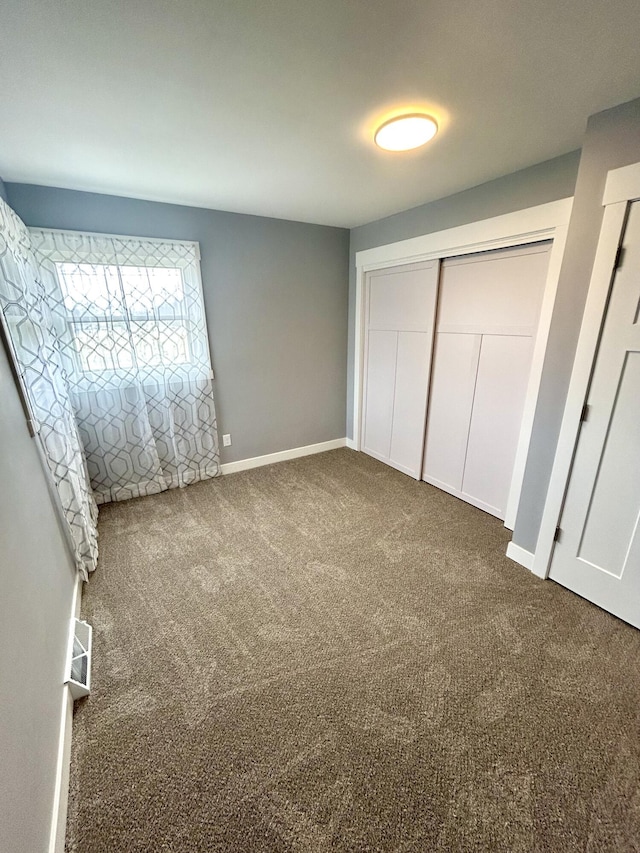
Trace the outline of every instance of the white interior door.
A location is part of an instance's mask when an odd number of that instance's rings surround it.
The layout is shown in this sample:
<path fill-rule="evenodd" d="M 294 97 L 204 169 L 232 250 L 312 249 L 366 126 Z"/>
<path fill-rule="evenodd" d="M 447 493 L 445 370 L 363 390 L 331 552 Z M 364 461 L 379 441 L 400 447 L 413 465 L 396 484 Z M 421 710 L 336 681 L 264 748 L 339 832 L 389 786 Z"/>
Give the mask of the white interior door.
<path fill-rule="evenodd" d="M 631 205 L 624 240 L 624 263 L 616 272 L 588 397 L 587 419 L 582 424 L 560 524 L 560 535 L 553 554 L 549 577 L 639 628 L 640 626 L 640 265 L 640 201 Z"/>
<path fill-rule="evenodd" d="M 362 450 L 419 480 L 421 472 L 426 408 L 430 372 L 438 281 L 438 260 L 369 272 L 366 282 L 365 359 L 363 406 Z"/>
<path fill-rule="evenodd" d="M 504 519 L 509 494 L 527 387 L 534 342 L 549 260 L 550 243 L 541 243 L 449 259 L 442 266 L 436 340 L 422 479 Z"/>

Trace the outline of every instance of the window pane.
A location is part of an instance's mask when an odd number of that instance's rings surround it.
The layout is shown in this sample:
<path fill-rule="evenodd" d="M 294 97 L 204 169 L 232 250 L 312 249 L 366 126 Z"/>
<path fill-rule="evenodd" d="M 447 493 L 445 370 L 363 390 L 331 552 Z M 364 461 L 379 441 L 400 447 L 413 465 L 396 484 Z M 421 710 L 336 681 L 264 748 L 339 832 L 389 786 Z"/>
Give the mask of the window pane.
<path fill-rule="evenodd" d="M 64 307 L 76 317 L 83 316 L 124 315 L 117 265 L 105 265 L 58 263 L 56 266 L 63 295 Z"/>
<path fill-rule="evenodd" d="M 73 329 L 74 339 L 79 358 L 80 368 L 83 372 L 101 372 L 106 370 L 131 369 L 134 363 L 131 341 L 126 324 L 122 322 L 114 322 L 92 323 L 88 322 L 81 325 L 74 324 Z"/>
<path fill-rule="evenodd" d="M 184 292 L 182 274 L 180 269 L 145 267 L 123 266 L 120 269 L 123 289 L 127 306 L 131 314 L 136 315 L 144 314 L 151 315 L 173 316 L 183 313 Z"/>
<path fill-rule="evenodd" d="M 132 334 L 136 353 L 140 367 L 158 367 L 165 365 L 187 364 L 190 359 L 188 335 L 184 324 L 179 321 L 145 321 L 132 323 Z"/>
<path fill-rule="evenodd" d="M 141 370 L 172 365 L 184 365 L 190 363 L 190 352 L 188 332 L 182 321 L 151 321 L 132 322 L 130 332 L 125 322 L 111 322 L 74 324 L 73 333 L 81 371 L 86 372 L 129 370 L 135 366 Z"/>
<path fill-rule="evenodd" d="M 58 263 L 57 268 L 65 309 L 69 312 L 70 328 L 82 373 L 139 369 L 157 369 L 165 365 L 189 365 L 192 355 L 186 317 L 181 316 L 187 314 L 184 284 L 181 270 L 177 268 Z"/>
<path fill-rule="evenodd" d="M 65 308 L 77 317 L 89 314 L 95 316 L 124 316 L 125 308 L 133 315 L 140 315 L 173 317 L 185 313 L 185 297 L 182 272 L 179 268 L 161 268 L 149 267 L 62 263 L 56 264 L 63 295 Z"/>

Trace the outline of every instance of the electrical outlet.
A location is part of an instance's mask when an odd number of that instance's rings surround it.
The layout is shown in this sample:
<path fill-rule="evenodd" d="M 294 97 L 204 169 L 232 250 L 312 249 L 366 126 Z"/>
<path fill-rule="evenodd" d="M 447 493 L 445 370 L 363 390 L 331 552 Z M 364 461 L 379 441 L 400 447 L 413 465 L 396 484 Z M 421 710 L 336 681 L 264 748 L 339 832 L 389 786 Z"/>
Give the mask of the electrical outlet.
<path fill-rule="evenodd" d="M 224 434 L 223 437 L 223 446 L 231 446 L 232 443 L 231 438 L 231 434 Z"/>

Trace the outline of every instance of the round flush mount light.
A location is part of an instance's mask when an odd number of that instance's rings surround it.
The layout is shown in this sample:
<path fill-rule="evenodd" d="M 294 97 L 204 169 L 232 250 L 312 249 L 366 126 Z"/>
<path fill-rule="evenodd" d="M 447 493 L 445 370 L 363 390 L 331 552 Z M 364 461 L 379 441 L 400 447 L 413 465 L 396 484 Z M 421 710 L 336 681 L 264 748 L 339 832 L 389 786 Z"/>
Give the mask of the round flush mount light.
<path fill-rule="evenodd" d="M 438 130 L 438 125 L 434 118 L 425 114 L 413 113 L 395 117 L 383 123 L 375 132 L 374 141 L 380 148 L 390 151 L 405 151 L 420 147 L 434 137 Z"/>

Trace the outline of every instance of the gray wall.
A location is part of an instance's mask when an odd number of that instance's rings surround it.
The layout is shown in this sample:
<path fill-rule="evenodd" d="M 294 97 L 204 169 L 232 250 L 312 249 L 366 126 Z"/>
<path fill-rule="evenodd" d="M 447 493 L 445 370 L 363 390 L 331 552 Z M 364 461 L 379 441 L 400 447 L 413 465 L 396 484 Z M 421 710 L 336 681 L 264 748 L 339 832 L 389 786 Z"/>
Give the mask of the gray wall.
<path fill-rule="evenodd" d="M 358 251 L 454 227 L 567 197 L 573 195 L 580 156 L 580 152 L 576 151 L 437 201 L 355 228 L 351 230 L 349 273 L 349 319 L 347 409 L 347 436 L 353 438 L 353 419 L 352 412 L 355 306 L 355 255 Z"/>
<path fill-rule="evenodd" d="M 1 177 L 0 180 L 0 198 L 1 198 L 5 201 L 7 201 L 7 197 L 5 185 Z"/>
<path fill-rule="evenodd" d="M 29 435 L 4 350 L 0 344 L 0 539 L 0 767 L 0 848 L 11 853 L 43 853 L 47 848 L 52 814 L 57 748 L 62 706 L 64 665 L 75 574 L 51 501 L 35 445 Z"/>
<path fill-rule="evenodd" d="M 608 170 L 640 162 L 640 98 L 631 102 L 593 116 L 588 121 L 576 184 L 573 208 L 550 333 L 519 511 L 514 532 L 514 541 L 527 550 L 534 552 L 562 417 L 583 312 L 603 215 L 602 196 Z"/>
<path fill-rule="evenodd" d="M 27 225 L 131 235 L 200 241 L 204 296 L 216 381 L 216 395 L 219 433 L 232 433 L 233 447 L 221 449 L 223 463 L 345 437 L 348 244 L 348 230 L 188 207 L 44 187 L 6 183 L 9 203 Z"/>

